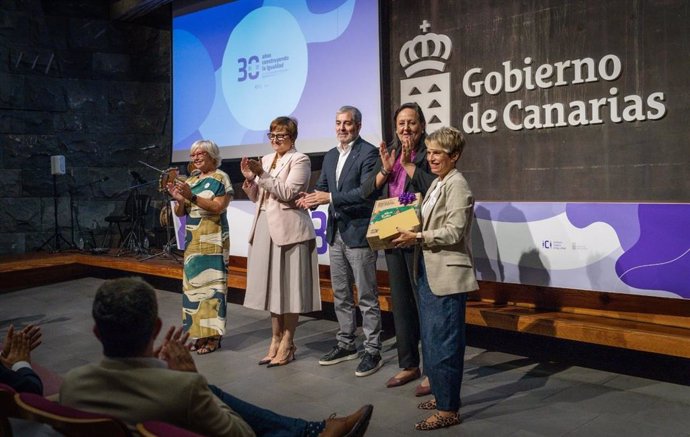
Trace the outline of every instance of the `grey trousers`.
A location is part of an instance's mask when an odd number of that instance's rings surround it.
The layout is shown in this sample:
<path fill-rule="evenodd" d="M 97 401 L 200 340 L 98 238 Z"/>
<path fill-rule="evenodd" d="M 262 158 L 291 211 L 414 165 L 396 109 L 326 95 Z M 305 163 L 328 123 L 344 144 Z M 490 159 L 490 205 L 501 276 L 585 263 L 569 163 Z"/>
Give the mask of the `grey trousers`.
<path fill-rule="evenodd" d="M 339 232 L 336 232 L 334 244 L 329 247 L 331 281 L 334 294 L 334 304 L 336 316 L 339 323 L 339 331 L 336 338 L 340 347 L 349 350 L 355 350 L 356 311 L 353 286 L 357 285 L 358 295 L 358 305 L 362 314 L 362 326 L 365 338 L 364 343 L 364 350 L 371 354 L 380 354 L 381 348 L 381 317 L 376 280 L 376 263 L 377 253 L 367 247 L 359 248 L 348 248 L 342 240 Z"/>

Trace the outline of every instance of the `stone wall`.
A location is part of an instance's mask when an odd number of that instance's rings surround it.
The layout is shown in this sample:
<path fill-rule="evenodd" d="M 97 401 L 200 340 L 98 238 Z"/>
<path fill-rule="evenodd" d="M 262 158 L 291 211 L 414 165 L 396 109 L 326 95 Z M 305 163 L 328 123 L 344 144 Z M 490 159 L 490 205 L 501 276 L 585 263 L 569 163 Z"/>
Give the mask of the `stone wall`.
<path fill-rule="evenodd" d="M 110 20 L 108 0 L 2 0 L 0 7 L 0 254 L 22 253 L 36 250 L 45 242 L 44 249 L 55 250 L 54 202 L 50 158 L 54 155 L 65 155 L 67 174 L 55 176 L 59 228 L 66 241 L 78 243 L 82 237 L 86 246 L 100 246 L 106 226 L 105 216 L 122 211 L 130 187 L 136 183 L 130 173 L 134 171 L 151 183 L 140 188 L 141 192 L 151 195 L 158 209 L 165 199 L 156 189 L 158 175 L 138 162 L 143 161 L 164 169 L 170 161 L 170 31 L 169 20 L 163 28 Z M 159 221 L 154 207 L 147 218 L 146 228 L 152 231 Z"/>

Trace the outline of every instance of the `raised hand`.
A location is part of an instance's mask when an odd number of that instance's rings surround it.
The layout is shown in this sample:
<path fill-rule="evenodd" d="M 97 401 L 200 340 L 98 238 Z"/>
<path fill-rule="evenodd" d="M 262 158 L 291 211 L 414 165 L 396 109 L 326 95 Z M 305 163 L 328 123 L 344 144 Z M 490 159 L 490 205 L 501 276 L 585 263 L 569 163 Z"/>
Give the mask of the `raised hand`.
<path fill-rule="evenodd" d="M 256 160 L 247 159 L 247 165 L 249 169 L 254 175 L 259 176 L 264 172 L 261 162 L 258 159 Z"/>
<path fill-rule="evenodd" d="M 159 347 L 154 350 L 154 357 L 161 358 L 161 352 L 166 345 L 170 343 L 177 343 L 188 349 L 190 346 L 187 342 L 189 338 L 189 332 L 184 331 L 183 327 L 176 328 L 172 325 L 168 330 L 165 336 L 163 341 Z"/>
<path fill-rule="evenodd" d="M 412 146 L 411 141 L 408 137 L 402 140 L 402 147 L 401 152 L 400 163 L 404 166 L 411 163 L 411 156 Z"/>
<path fill-rule="evenodd" d="M 385 142 L 381 142 L 379 148 L 379 155 L 382 163 L 382 167 L 384 171 L 388 173 L 392 172 L 396 159 L 396 150 L 392 150 L 389 152 L 386 146 Z"/>
<path fill-rule="evenodd" d="M 26 335 L 29 340 L 29 345 L 31 350 L 33 350 L 42 343 L 42 334 L 40 326 L 37 326 L 33 324 L 28 324 L 23 330 L 22 328 L 22 332 Z"/>
<path fill-rule="evenodd" d="M 185 201 L 185 197 L 183 195 L 179 184 L 177 184 L 174 182 L 169 182 L 166 187 L 169 193 L 174 200 L 181 203 Z"/>
<path fill-rule="evenodd" d="M 188 348 L 176 341 L 171 341 L 164 344 L 160 352 L 159 358 L 167 362 L 169 369 L 173 370 L 193 372 L 197 372 L 195 364 Z"/>
<path fill-rule="evenodd" d="M 29 343 L 29 349 L 33 350 L 41 344 L 42 335 L 40 326 L 37 326 L 33 324 L 29 324 L 19 332 L 25 335 Z M 14 336 L 17 335 L 13 325 L 10 325 L 3 344 L 3 348 L 0 354 L 1 357 L 7 357 L 11 351 Z"/>
<path fill-rule="evenodd" d="M 252 180 L 255 176 L 255 175 L 249 166 L 249 159 L 246 157 L 241 158 L 240 167 L 241 172 L 246 179 L 248 180 Z"/>
<path fill-rule="evenodd" d="M 31 362 L 30 354 L 31 346 L 29 336 L 23 332 L 13 333 L 10 343 L 10 347 L 7 355 L 0 357 L 0 361 L 5 367 L 10 368 L 17 362 L 22 361 Z"/>
<path fill-rule="evenodd" d="M 0 357 L 6 357 L 9 353 L 11 349 L 11 345 L 12 339 L 14 335 L 14 326 L 10 325 L 3 342 L 3 348 L 1 354 L 0 352 Z"/>

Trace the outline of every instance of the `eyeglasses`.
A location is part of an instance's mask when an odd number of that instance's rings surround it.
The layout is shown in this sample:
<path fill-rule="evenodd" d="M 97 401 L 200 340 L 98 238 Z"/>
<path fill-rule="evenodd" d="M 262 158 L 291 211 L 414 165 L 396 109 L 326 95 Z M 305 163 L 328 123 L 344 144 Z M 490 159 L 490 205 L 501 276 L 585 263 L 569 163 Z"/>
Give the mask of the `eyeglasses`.
<path fill-rule="evenodd" d="M 267 138 L 271 141 L 283 142 L 284 140 L 290 138 L 290 134 L 279 134 L 267 133 Z"/>
<path fill-rule="evenodd" d="M 189 154 L 190 158 L 194 159 L 197 157 L 202 157 L 207 155 L 209 154 L 205 151 L 200 151 L 198 152 Z"/>

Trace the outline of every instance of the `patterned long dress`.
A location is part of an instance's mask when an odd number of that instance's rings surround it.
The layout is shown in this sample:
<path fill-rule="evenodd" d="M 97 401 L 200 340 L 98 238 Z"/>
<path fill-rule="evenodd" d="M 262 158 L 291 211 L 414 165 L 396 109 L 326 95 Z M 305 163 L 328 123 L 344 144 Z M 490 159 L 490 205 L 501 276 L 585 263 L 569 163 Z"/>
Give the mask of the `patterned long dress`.
<path fill-rule="evenodd" d="M 225 210 L 218 214 L 211 213 L 187 201 L 185 207 L 187 214 L 183 277 L 183 325 L 190 333 L 190 338 L 202 338 L 225 334 L 226 309 L 227 277 L 226 263 L 229 253 L 229 229 Z M 219 169 L 208 176 L 193 176 L 185 180 L 194 195 L 209 199 L 227 194 L 233 195 L 233 189 L 228 175 Z"/>

